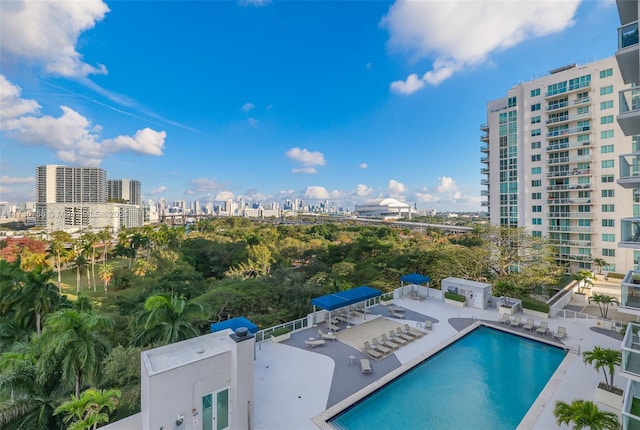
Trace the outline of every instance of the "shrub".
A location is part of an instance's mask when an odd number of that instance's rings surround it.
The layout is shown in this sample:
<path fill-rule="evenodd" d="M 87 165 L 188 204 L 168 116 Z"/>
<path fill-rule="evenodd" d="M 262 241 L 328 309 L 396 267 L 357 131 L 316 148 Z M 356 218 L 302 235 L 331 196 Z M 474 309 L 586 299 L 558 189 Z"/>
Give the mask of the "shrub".
<path fill-rule="evenodd" d="M 623 274 L 613 272 L 609 272 L 608 275 L 609 278 L 622 279 L 623 279 L 625 275 Z"/>
<path fill-rule="evenodd" d="M 547 313 L 549 312 L 550 308 L 548 304 L 543 302 L 538 301 L 531 298 L 523 298 L 522 301 L 522 307 L 528 309 L 540 312 Z"/>
<path fill-rule="evenodd" d="M 445 293 L 444 291 L 444 297 L 448 299 L 460 302 L 465 302 L 466 300 L 465 296 L 458 294 L 446 291 Z"/>
<path fill-rule="evenodd" d="M 279 336 L 283 335 L 292 331 L 289 327 L 281 327 L 271 332 L 271 336 Z"/>

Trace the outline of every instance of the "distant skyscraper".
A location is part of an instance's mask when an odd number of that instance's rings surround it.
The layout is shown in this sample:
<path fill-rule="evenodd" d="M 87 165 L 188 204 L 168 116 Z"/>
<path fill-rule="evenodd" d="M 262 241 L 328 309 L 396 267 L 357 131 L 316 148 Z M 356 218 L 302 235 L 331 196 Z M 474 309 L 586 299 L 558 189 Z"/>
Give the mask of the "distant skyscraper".
<path fill-rule="evenodd" d="M 93 167 L 71 167 L 56 165 L 44 165 L 36 167 L 36 203 L 106 203 L 107 199 L 107 188 L 106 171 L 102 169 Z"/>
<path fill-rule="evenodd" d="M 137 205 L 141 205 L 141 184 L 138 180 L 124 179 L 115 179 L 111 180 L 108 180 L 108 200 L 117 199 L 124 200 L 130 204 Z"/>

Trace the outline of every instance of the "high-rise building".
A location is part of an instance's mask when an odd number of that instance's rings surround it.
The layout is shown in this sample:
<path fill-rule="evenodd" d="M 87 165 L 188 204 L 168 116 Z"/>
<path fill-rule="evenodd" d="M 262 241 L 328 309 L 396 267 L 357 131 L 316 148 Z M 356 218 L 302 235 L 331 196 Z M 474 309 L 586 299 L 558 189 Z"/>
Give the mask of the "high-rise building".
<path fill-rule="evenodd" d="M 571 64 L 551 71 L 530 81 L 518 84 L 509 89 L 505 97 L 487 103 L 487 123 L 482 125 L 482 174 L 486 175 L 482 182 L 486 187 L 481 194 L 489 198 L 481 203 L 488 208 L 491 224 L 526 227 L 534 236 L 547 237 L 557 250 L 556 259 L 572 272 L 583 269 L 593 269 L 593 260 L 600 257 L 608 263 L 604 270 L 614 271 L 628 266 L 633 260 L 633 253 L 617 249 L 621 219 L 633 214 L 632 192 L 616 186 L 618 158 L 632 149 L 632 138 L 625 136 L 616 120 L 618 92 L 627 88 L 615 57 L 585 64 Z"/>
<path fill-rule="evenodd" d="M 141 205 L 141 184 L 138 180 L 124 179 L 110 179 L 108 182 L 108 200 L 122 200 L 127 203 L 135 205 Z"/>
<path fill-rule="evenodd" d="M 106 171 L 102 169 L 93 167 L 72 167 L 56 165 L 44 165 L 36 167 L 36 203 L 105 203 L 107 200 L 107 186 Z"/>

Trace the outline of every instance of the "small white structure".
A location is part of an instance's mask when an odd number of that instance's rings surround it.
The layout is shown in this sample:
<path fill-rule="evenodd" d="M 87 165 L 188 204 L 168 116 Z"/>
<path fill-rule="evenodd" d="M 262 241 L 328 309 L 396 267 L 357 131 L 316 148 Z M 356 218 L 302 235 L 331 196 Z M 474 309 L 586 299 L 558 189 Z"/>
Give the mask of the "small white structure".
<path fill-rule="evenodd" d="M 486 309 L 490 299 L 491 298 L 492 288 L 491 284 L 488 284 L 474 281 L 458 278 L 449 277 L 442 280 L 441 283 L 441 288 L 443 292 L 447 291 L 465 296 L 467 306 L 482 309 Z"/>
<path fill-rule="evenodd" d="M 411 218 L 412 211 L 412 207 L 409 205 L 392 198 L 376 200 L 362 205 L 356 205 L 355 210 L 356 215 L 363 218 L 392 219 Z"/>

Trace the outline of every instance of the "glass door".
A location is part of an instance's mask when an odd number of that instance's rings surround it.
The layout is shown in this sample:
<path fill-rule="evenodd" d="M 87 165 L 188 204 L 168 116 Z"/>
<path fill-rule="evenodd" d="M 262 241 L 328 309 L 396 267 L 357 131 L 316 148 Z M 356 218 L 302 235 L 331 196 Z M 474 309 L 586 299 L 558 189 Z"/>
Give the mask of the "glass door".
<path fill-rule="evenodd" d="M 224 430 L 229 429 L 229 389 L 226 388 L 215 393 L 210 393 L 202 397 L 202 430 Z M 213 403 L 214 397 L 215 399 L 215 403 Z"/>

